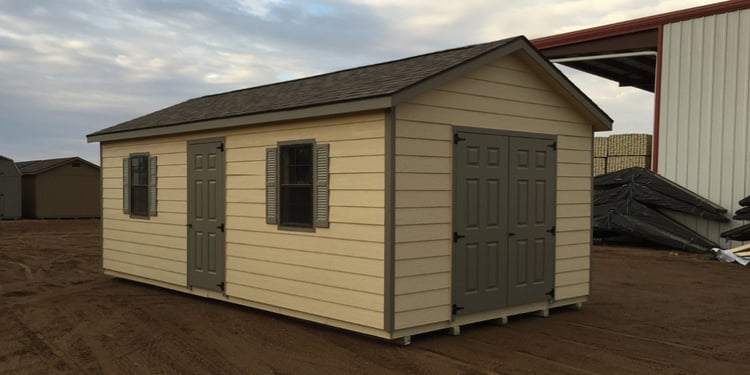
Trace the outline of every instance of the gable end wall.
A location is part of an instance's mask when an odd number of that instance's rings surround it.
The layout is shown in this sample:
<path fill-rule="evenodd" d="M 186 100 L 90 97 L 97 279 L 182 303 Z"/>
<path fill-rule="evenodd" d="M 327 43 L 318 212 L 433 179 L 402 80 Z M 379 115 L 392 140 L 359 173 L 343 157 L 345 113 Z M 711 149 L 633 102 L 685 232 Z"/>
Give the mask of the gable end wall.
<path fill-rule="evenodd" d="M 451 320 L 452 148 L 452 126 L 461 126 L 558 135 L 556 273 L 556 301 L 587 296 L 589 292 L 589 261 L 591 241 L 592 126 L 533 69 L 529 68 L 530 62 L 521 53 L 508 56 L 398 106 L 396 110 L 395 277 L 395 330 Z"/>

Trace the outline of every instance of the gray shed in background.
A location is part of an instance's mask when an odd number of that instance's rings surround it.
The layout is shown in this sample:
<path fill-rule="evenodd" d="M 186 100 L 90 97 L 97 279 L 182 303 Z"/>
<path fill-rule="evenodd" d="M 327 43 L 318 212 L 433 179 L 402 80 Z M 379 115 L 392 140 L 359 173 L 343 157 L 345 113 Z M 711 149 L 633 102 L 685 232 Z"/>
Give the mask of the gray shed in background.
<path fill-rule="evenodd" d="M 15 219 L 20 218 L 22 213 L 21 204 L 22 200 L 21 177 L 21 173 L 12 159 L 0 155 L 0 219 Z"/>
<path fill-rule="evenodd" d="M 64 158 L 18 162 L 17 165 L 22 174 L 23 204 L 23 216 L 27 218 L 86 218 L 101 217 L 100 167 L 78 157 Z"/>

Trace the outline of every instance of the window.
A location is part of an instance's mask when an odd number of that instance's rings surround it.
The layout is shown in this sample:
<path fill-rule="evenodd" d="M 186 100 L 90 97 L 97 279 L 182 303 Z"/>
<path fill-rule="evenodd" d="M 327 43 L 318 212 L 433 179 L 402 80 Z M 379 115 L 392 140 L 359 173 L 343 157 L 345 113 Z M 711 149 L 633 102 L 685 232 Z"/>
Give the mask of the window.
<path fill-rule="evenodd" d="M 329 197 L 328 154 L 330 145 L 324 144 L 315 144 L 314 140 L 301 140 L 303 141 L 283 142 L 278 147 L 266 149 L 266 222 L 287 229 L 298 228 L 313 229 L 317 227 L 329 227 L 328 219 L 329 211 L 328 203 Z"/>
<path fill-rule="evenodd" d="M 148 216 L 148 156 L 144 155 L 130 157 L 130 214 L 134 216 Z"/>
<path fill-rule="evenodd" d="M 157 202 L 156 187 L 156 157 L 142 154 L 133 154 L 129 157 L 123 159 L 123 212 L 133 217 L 142 218 L 147 218 L 151 216 L 156 216 L 156 206 Z"/>
<path fill-rule="evenodd" d="M 280 153 L 280 161 L 279 172 L 280 176 L 279 191 L 279 209 L 280 225 L 296 227 L 313 227 L 313 147 L 312 143 L 281 146 L 279 149 Z"/>

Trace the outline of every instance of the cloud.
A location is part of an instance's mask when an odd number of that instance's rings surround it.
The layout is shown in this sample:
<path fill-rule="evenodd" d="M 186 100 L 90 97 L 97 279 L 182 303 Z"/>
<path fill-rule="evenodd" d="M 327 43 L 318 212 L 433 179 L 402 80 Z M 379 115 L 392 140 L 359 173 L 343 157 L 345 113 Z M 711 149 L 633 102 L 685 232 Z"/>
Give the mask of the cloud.
<path fill-rule="evenodd" d="M 272 0 L 177 1 L 167 0 L 114 0 L 85 2 L 70 0 L 0 1 L 0 124 L 0 153 L 19 159 L 66 156 L 76 152 L 92 160 L 98 160 L 98 146 L 84 144 L 86 134 L 190 98 L 375 63 L 422 53 L 524 34 L 532 38 L 693 6 L 707 1 L 675 0 L 617 0 L 601 1 L 579 0 L 531 0 L 513 3 L 484 0 L 464 0 L 460 2 L 439 2 L 424 0 L 338 0 L 298 1 Z M 653 108 L 647 93 L 632 92 L 584 76 L 574 79 L 621 124 L 650 124 L 650 116 L 634 116 Z"/>

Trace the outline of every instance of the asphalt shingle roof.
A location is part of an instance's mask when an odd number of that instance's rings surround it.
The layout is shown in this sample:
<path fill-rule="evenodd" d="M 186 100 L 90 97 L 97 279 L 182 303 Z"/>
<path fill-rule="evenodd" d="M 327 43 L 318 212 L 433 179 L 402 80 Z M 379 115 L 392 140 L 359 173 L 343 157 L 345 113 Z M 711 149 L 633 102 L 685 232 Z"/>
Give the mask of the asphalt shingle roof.
<path fill-rule="evenodd" d="M 76 161 L 87 164 L 95 168 L 99 168 L 85 160 L 78 157 L 69 157 L 65 158 L 61 158 L 41 160 L 15 162 L 16 165 L 23 175 L 32 175 L 40 173 L 50 169 L 52 169 L 65 164 Z"/>
<path fill-rule="evenodd" d="M 521 37 L 517 37 L 426 54 L 408 58 L 320 75 L 306 78 L 195 98 L 99 131 L 88 135 L 92 136 L 175 125 L 199 121 L 263 113 L 392 95 L 411 86 L 493 50 Z"/>

